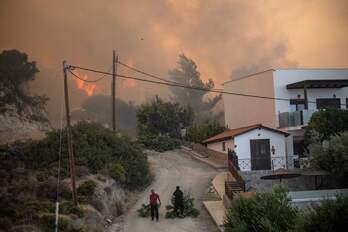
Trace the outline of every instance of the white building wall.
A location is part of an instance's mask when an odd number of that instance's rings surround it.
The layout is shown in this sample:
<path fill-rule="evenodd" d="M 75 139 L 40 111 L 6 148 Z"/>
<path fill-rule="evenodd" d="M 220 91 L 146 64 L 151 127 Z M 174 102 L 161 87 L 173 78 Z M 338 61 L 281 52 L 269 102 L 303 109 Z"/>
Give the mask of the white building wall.
<path fill-rule="evenodd" d="M 231 151 L 234 147 L 233 139 L 228 139 L 228 140 L 216 142 L 207 144 L 207 148 L 220 152 L 228 154 L 226 153 L 228 153 L 228 149 L 231 149 Z M 225 146 L 226 150 L 224 152 L 222 149 L 222 142 L 225 142 Z"/>
<path fill-rule="evenodd" d="M 287 90 L 286 85 L 297 82 L 305 80 L 313 80 L 336 79 L 348 79 L 348 69 L 296 69 L 294 70 L 275 70 L 273 73 L 274 89 L 275 97 L 278 98 L 297 99 L 299 94 L 304 98 L 304 93 L 302 89 L 293 89 Z M 337 98 L 341 98 L 341 104 L 346 104 L 346 99 L 348 96 L 348 88 L 326 89 L 307 89 L 308 101 L 316 102 L 316 98 L 333 98 L 334 93 Z M 275 108 L 275 112 L 277 116 L 279 112 L 290 112 L 290 103 L 287 101 L 276 101 Z M 317 109 L 315 104 L 309 103 L 308 108 L 313 110 Z M 341 106 L 341 108 L 346 108 L 346 106 Z"/>
<path fill-rule="evenodd" d="M 250 140 L 255 139 L 269 139 L 270 141 L 271 160 L 273 159 L 275 160 L 274 165 L 275 163 L 274 169 L 285 168 L 286 160 L 286 145 L 285 136 L 281 134 L 268 130 L 262 128 L 260 129 L 256 129 L 246 133 L 236 136 L 234 139 L 235 146 L 234 151 L 235 151 L 239 161 L 239 165 L 242 171 L 246 171 L 251 170 L 251 159 L 250 144 Z M 246 161 L 250 163 L 249 167 L 243 168 L 243 162 Z M 275 154 L 272 154 L 271 146 L 274 146 L 275 150 Z"/>

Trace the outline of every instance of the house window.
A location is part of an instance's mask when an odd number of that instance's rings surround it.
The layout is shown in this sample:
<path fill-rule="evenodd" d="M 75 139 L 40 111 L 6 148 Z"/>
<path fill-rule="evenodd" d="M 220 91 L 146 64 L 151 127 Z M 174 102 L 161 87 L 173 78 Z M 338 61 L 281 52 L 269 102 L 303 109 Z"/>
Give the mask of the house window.
<path fill-rule="evenodd" d="M 225 142 L 222 142 L 222 151 L 225 151 L 226 150 L 226 146 Z"/>
<path fill-rule="evenodd" d="M 299 111 L 304 110 L 305 106 L 305 100 L 303 99 L 290 99 L 290 107 L 291 111 Z"/>
<path fill-rule="evenodd" d="M 339 109 L 341 104 L 340 103 L 340 98 L 318 98 L 320 99 L 316 99 L 317 109 L 321 109 L 334 108 Z"/>

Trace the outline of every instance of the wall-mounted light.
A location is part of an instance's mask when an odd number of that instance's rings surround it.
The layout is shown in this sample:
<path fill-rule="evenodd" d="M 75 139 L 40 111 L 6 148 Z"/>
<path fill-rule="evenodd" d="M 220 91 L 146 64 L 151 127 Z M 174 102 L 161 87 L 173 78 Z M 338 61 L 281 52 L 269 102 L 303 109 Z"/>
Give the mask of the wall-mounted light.
<path fill-rule="evenodd" d="M 299 94 L 297 95 L 298 99 L 301 99 L 301 94 Z"/>
<path fill-rule="evenodd" d="M 336 98 L 336 94 L 333 94 L 333 98 Z"/>
<path fill-rule="evenodd" d="M 271 151 L 274 156 L 275 152 L 275 148 L 272 144 Z"/>

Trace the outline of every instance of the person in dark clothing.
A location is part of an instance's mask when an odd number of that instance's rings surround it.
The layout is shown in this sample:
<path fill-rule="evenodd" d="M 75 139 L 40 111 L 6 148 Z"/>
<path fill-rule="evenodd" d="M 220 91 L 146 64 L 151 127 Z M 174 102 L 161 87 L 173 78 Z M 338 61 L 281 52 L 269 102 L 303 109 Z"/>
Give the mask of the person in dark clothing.
<path fill-rule="evenodd" d="M 179 212 L 178 212 L 180 209 L 180 212 L 183 216 L 184 210 L 184 199 L 183 192 L 181 191 L 179 186 L 177 186 L 175 192 L 173 193 L 174 201 L 174 212 L 175 212 L 177 216 L 179 216 Z"/>
<path fill-rule="evenodd" d="M 154 218 L 155 217 L 156 217 L 156 221 L 160 220 L 159 219 L 159 214 L 158 210 L 159 206 L 161 203 L 159 196 L 157 193 L 156 194 L 153 188 L 151 191 L 151 193 L 149 199 L 150 206 L 151 212 L 151 217 L 153 222 Z"/>

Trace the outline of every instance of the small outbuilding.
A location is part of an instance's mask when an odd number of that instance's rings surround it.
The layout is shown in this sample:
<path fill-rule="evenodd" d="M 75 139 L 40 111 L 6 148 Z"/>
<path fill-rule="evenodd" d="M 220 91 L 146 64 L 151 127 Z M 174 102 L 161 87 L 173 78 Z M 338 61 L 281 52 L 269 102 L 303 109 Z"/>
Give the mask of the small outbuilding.
<path fill-rule="evenodd" d="M 286 141 L 285 139 L 289 134 L 280 130 L 264 126 L 261 123 L 249 126 L 227 130 L 203 141 L 203 144 L 209 149 L 225 153 L 234 151 L 238 158 L 238 164 L 241 171 L 260 170 L 266 170 L 282 168 L 292 168 L 288 165 L 294 162 L 289 162 L 286 150 Z"/>

